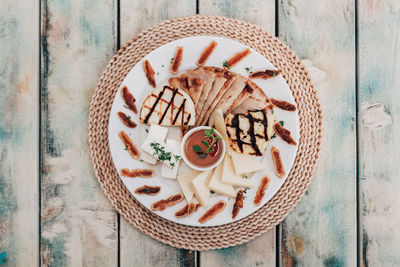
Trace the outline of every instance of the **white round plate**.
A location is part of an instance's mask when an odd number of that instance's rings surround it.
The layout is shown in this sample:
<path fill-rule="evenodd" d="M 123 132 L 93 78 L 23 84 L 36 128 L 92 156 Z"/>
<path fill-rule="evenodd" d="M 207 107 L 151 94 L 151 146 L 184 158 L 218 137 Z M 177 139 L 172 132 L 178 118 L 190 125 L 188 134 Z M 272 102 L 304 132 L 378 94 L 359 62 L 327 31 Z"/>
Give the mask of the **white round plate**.
<path fill-rule="evenodd" d="M 153 89 L 148 83 L 142 67 L 143 59 L 148 59 L 156 73 L 155 77 L 158 87 L 166 85 L 169 78 L 173 76 L 169 72 L 170 62 L 178 46 L 183 46 L 183 59 L 179 70 L 180 74 L 188 69 L 196 68 L 196 62 L 202 51 L 213 39 L 219 44 L 206 63 L 206 66 L 223 67 L 223 62 L 231 57 L 237 52 L 249 47 L 233 40 L 215 36 L 194 36 L 173 41 L 155 49 L 133 67 L 123 81 L 115 97 L 112 107 L 109 120 L 109 141 L 112 158 L 118 174 L 122 168 L 152 168 L 157 174 L 152 178 L 130 178 L 119 176 L 132 195 L 143 205 L 150 210 L 153 203 L 160 200 L 181 192 L 178 181 L 161 177 L 161 162 L 154 166 L 134 159 L 130 157 L 118 135 L 121 130 L 125 131 L 131 138 L 138 148 L 146 138 L 148 126 L 140 123 L 139 116 L 124 107 L 124 102 L 121 97 L 120 90 L 123 86 L 127 86 L 136 99 L 136 104 L 139 111 L 145 99 Z M 185 200 L 176 205 L 155 213 L 164 218 L 177 223 L 192 226 L 215 226 L 230 223 L 241 219 L 254 212 L 270 200 L 283 184 L 286 178 L 278 178 L 275 174 L 270 149 L 272 145 L 277 147 L 280 151 L 284 167 L 287 174 L 289 173 L 296 156 L 297 146 L 289 145 L 278 137 L 272 139 L 263 158 L 266 169 L 253 174 L 250 178 L 254 180 L 255 187 L 247 190 L 245 195 L 244 206 L 240 211 L 236 219 L 232 219 L 232 210 L 235 199 L 212 193 L 207 209 L 202 207 L 195 213 L 189 216 L 179 219 L 174 216 L 175 212 L 187 204 Z M 267 96 L 296 104 L 288 86 L 282 76 L 278 76 L 266 80 L 258 79 L 252 80 L 264 90 Z M 270 69 L 276 69 L 269 61 L 251 47 L 251 54 L 245 58 L 230 70 L 245 76 L 249 75 L 247 68 L 251 68 L 252 71 Z M 274 113 L 277 121 L 285 121 L 285 128 L 291 131 L 293 137 L 298 144 L 299 136 L 299 122 L 297 112 L 289 112 L 275 108 Z M 204 224 L 198 222 L 199 217 L 208 209 L 219 200 L 226 200 L 226 208 L 216 216 Z M 268 175 L 271 179 L 270 184 L 260 206 L 254 206 L 253 201 L 259 184 L 263 175 Z M 133 192 L 142 185 L 161 186 L 161 191 L 157 196 L 138 195 Z M 117 114 L 119 110 L 131 116 L 138 125 L 135 129 L 124 127 Z M 168 138 L 180 139 L 180 130 L 175 127 L 169 127 Z M 179 171 L 180 175 L 189 171 L 188 167 L 181 161 Z"/>

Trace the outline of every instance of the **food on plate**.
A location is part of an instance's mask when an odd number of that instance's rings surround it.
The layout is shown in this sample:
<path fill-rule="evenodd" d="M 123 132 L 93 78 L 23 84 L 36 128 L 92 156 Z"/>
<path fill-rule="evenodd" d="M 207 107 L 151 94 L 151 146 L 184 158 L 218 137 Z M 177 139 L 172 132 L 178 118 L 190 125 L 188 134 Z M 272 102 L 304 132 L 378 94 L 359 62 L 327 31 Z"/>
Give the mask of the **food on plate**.
<path fill-rule="evenodd" d="M 234 106 L 228 110 L 233 110 L 233 113 L 244 113 L 248 111 L 249 110 L 259 110 L 264 109 L 269 110 L 273 108 L 273 106 L 269 101 L 263 90 L 252 81 L 251 80 L 247 80 L 247 85 L 250 89 L 245 90 L 248 92 L 251 91 L 251 92 L 252 93 L 245 96 L 243 101 L 239 101 L 240 105 L 238 106 Z"/>
<path fill-rule="evenodd" d="M 184 143 L 184 147 L 183 152 L 185 156 L 185 160 L 193 166 L 200 168 L 206 168 L 215 165 L 220 159 L 223 155 L 224 151 L 224 145 L 221 136 L 212 128 L 205 128 L 201 127 L 199 128 L 195 128 L 188 132 L 182 141 Z"/>
<path fill-rule="evenodd" d="M 191 171 L 191 172 L 181 175 L 180 174 L 177 178 L 177 180 L 184 195 L 187 202 L 190 203 L 192 200 L 194 195 L 194 191 L 192 187 L 192 180 L 196 177 L 202 172 L 199 171 Z"/>
<path fill-rule="evenodd" d="M 213 114 L 213 119 L 215 122 L 215 126 L 216 130 L 220 133 L 224 140 L 225 144 L 229 144 L 228 136 L 226 131 L 225 120 L 221 109 L 217 109 Z M 226 151 L 230 157 L 231 154 L 231 150 L 229 145 L 226 145 Z"/>
<path fill-rule="evenodd" d="M 231 157 L 233 164 L 234 169 L 236 174 L 243 174 L 255 172 L 265 169 L 265 164 L 264 164 L 259 160 L 257 156 L 250 155 L 246 154 L 243 154 L 233 151 L 232 150 Z"/>
<path fill-rule="evenodd" d="M 177 47 L 174 58 L 172 60 L 170 67 L 170 73 L 175 74 L 177 74 L 182 61 L 183 53 L 183 47 Z"/>
<path fill-rule="evenodd" d="M 234 168 L 232 158 L 226 155 L 222 164 L 222 168 L 221 181 L 224 183 L 236 186 L 246 187 L 250 188 L 254 187 L 254 184 L 252 179 L 245 174 L 236 174 Z"/>
<path fill-rule="evenodd" d="M 164 142 L 166 138 L 168 132 L 168 128 L 166 127 L 161 126 L 153 124 L 152 124 L 149 129 L 145 130 L 148 131 L 148 135 L 152 136 L 161 142 Z M 144 151 L 142 151 L 141 156 L 141 160 L 142 160 L 147 163 L 154 165 L 158 162 L 158 159 L 152 155 Z"/>
<path fill-rule="evenodd" d="M 175 142 L 168 144 L 155 137 L 151 135 L 149 135 L 142 144 L 141 148 L 147 153 L 151 155 L 168 167 L 173 168 L 177 166 L 180 162 L 181 156 L 174 144 Z"/>
<path fill-rule="evenodd" d="M 244 195 L 243 190 L 239 190 L 237 193 L 235 200 L 235 201 L 232 212 L 232 219 L 235 219 L 239 213 L 240 209 L 243 208 Z"/>
<path fill-rule="evenodd" d="M 204 65 L 208 59 L 215 49 L 218 43 L 216 41 L 212 41 L 203 51 L 200 56 L 196 63 L 199 67 Z"/>
<path fill-rule="evenodd" d="M 252 52 L 249 50 L 251 49 L 247 48 L 245 50 L 238 52 L 233 56 L 231 58 L 224 62 L 224 67 L 229 69 L 233 67 L 237 64 Z"/>
<path fill-rule="evenodd" d="M 179 167 L 180 159 L 181 158 L 179 150 L 180 144 L 175 140 L 171 139 L 167 139 L 166 146 L 167 147 L 171 148 L 172 152 L 168 152 L 166 153 L 171 153 L 171 158 L 174 157 L 175 159 L 175 163 L 171 165 L 171 159 L 169 165 L 165 164 L 163 164 L 161 171 L 161 176 L 166 178 L 175 179 L 176 179 Z M 169 157 L 168 155 L 165 156 Z M 159 157 L 161 156 L 160 154 Z"/>
<path fill-rule="evenodd" d="M 273 105 L 283 110 L 290 111 L 294 111 L 296 110 L 296 106 L 295 105 L 290 103 L 286 101 L 281 100 L 277 100 L 272 98 L 270 100 Z"/>
<path fill-rule="evenodd" d="M 151 186 L 145 185 L 144 186 L 137 188 L 134 192 L 137 194 L 156 195 L 160 192 L 161 188 L 160 186 Z"/>
<path fill-rule="evenodd" d="M 132 94 L 131 94 L 126 86 L 124 86 L 121 90 L 121 95 L 126 105 L 126 107 L 136 114 L 138 113 L 138 111 L 135 102 L 136 101 Z"/>
<path fill-rule="evenodd" d="M 126 168 L 122 168 L 120 172 L 122 176 L 128 177 L 131 178 L 139 177 L 144 178 L 148 178 L 153 177 L 155 173 L 153 170 L 149 169 L 134 169 L 130 170 Z"/>
<path fill-rule="evenodd" d="M 168 82 L 171 87 L 180 89 L 186 92 L 191 97 L 195 107 L 200 97 L 201 93 L 202 90 L 205 84 L 205 81 L 198 78 L 189 77 L 186 73 L 183 73 L 182 75 L 170 78 Z"/>
<path fill-rule="evenodd" d="M 175 194 L 177 195 L 173 195 L 166 199 L 163 199 L 152 204 L 151 209 L 154 211 L 160 211 L 164 210 L 168 207 L 170 207 L 182 201 L 184 198 L 183 194 Z"/>
<path fill-rule="evenodd" d="M 253 110 L 246 113 L 228 114 L 225 121 L 230 146 L 235 152 L 258 156 L 262 156 L 273 134 L 273 117 L 271 113 L 265 110 Z"/>
<path fill-rule="evenodd" d="M 190 215 L 197 211 L 201 205 L 198 203 L 189 203 L 181 209 L 175 212 L 175 216 L 178 218 L 182 218 Z"/>
<path fill-rule="evenodd" d="M 149 84 L 154 88 L 156 88 L 155 73 L 155 72 L 150 63 L 148 60 L 144 60 L 143 64 L 143 68 L 147 79 Z"/>
<path fill-rule="evenodd" d="M 200 94 L 200 96 L 195 106 L 196 107 L 195 111 L 196 115 L 200 114 L 202 109 L 205 102 L 208 98 L 208 95 L 211 90 L 216 76 L 216 72 L 207 71 L 203 67 L 192 70 L 189 70 L 185 73 L 192 77 L 201 79 L 205 81 L 205 85 L 204 85 Z M 198 125 L 198 121 L 196 125 L 197 127 Z"/>
<path fill-rule="evenodd" d="M 274 125 L 274 129 L 275 133 L 279 136 L 285 141 L 289 144 L 293 145 L 297 145 L 296 141 L 291 137 L 291 132 L 283 127 L 279 122 L 276 122 Z"/>
<path fill-rule="evenodd" d="M 155 124 L 167 126 L 173 126 L 194 125 L 195 121 L 195 110 L 193 101 L 187 93 L 180 89 L 176 88 L 172 88 L 168 86 L 165 86 L 161 89 L 154 89 L 151 93 L 145 100 L 140 111 L 140 121 L 145 124 Z"/>
<path fill-rule="evenodd" d="M 198 221 L 202 224 L 203 224 L 213 218 L 219 213 L 223 211 L 226 205 L 225 201 L 221 200 L 215 204 L 200 217 Z"/>
<path fill-rule="evenodd" d="M 119 112 L 117 113 L 119 117 L 124 125 L 130 128 L 134 128 L 138 125 L 136 123 L 131 120 L 131 117 L 122 112 Z"/>
<path fill-rule="evenodd" d="M 233 187 L 231 184 L 225 183 L 221 180 L 222 176 L 223 166 L 222 164 L 219 164 L 214 170 L 212 175 L 208 184 L 209 189 L 214 191 L 215 192 L 228 197 L 235 197 L 235 192 Z"/>
<path fill-rule="evenodd" d="M 135 159 L 139 159 L 140 157 L 140 153 L 136 146 L 134 144 L 130 137 L 123 131 L 122 130 L 119 134 L 120 139 L 121 139 L 124 144 L 126 149 L 131 156 L 131 157 Z"/>
<path fill-rule="evenodd" d="M 194 178 L 192 179 L 191 183 L 193 190 L 194 193 L 198 201 L 200 202 L 201 206 L 206 207 L 208 204 L 210 193 L 210 191 L 208 187 L 208 182 L 209 178 L 212 173 L 212 171 L 205 171 L 203 172 L 202 172 Z"/>
<path fill-rule="evenodd" d="M 271 152 L 274 165 L 276 175 L 281 178 L 282 178 L 286 175 L 283 164 L 281 159 L 280 152 L 276 147 L 272 146 L 271 148 Z"/>
<path fill-rule="evenodd" d="M 280 74 L 280 71 L 276 70 L 269 70 L 267 69 L 263 71 L 256 71 L 249 74 L 249 78 L 252 79 L 266 79 L 274 77 Z"/>
<path fill-rule="evenodd" d="M 254 205 L 258 206 L 259 205 L 261 204 L 262 200 L 265 195 L 265 192 L 268 187 L 270 182 L 270 178 L 268 176 L 264 176 L 261 181 L 259 187 L 258 187 L 256 195 L 254 199 Z"/>

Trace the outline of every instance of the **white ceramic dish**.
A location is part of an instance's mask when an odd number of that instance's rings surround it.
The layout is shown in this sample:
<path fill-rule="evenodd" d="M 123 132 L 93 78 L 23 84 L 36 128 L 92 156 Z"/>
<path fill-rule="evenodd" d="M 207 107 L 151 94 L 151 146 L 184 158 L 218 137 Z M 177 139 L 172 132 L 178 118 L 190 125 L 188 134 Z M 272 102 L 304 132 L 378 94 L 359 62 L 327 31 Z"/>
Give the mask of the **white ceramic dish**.
<path fill-rule="evenodd" d="M 289 145 L 278 137 L 271 140 L 263 159 L 265 170 L 257 172 L 250 178 L 257 184 L 255 188 L 247 190 L 244 206 L 236 218 L 232 220 L 232 210 L 234 199 L 215 194 L 211 195 L 209 204 L 207 208 L 200 208 L 195 214 L 179 219 L 174 216 L 175 212 L 187 204 L 185 200 L 163 211 L 154 212 L 159 216 L 177 223 L 193 226 L 213 226 L 225 224 L 242 219 L 255 211 L 270 200 L 283 184 L 286 178 L 280 179 L 275 174 L 270 152 L 271 144 L 280 150 L 284 167 L 287 174 L 289 173 L 296 156 L 297 146 Z M 147 136 L 146 130 L 148 126 L 139 123 L 139 116 L 134 114 L 124 107 L 124 103 L 118 90 L 111 109 L 109 121 L 109 142 L 111 154 L 115 167 L 118 172 L 123 168 L 151 168 L 156 171 L 156 176 L 152 178 L 132 178 L 120 177 L 127 188 L 140 203 L 150 210 L 152 203 L 181 192 L 178 182 L 161 177 L 161 164 L 153 166 L 130 157 L 118 135 L 121 130 L 125 131 L 139 147 Z M 137 63 L 127 75 L 120 86 L 126 86 L 136 99 L 136 103 L 139 110 L 147 95 L 154 89 L 148 84 L 142 68 L 143 59 L 148 59 L 155 70 L 158 87 L 167 84 L 167 80 L 172 76 L 169 72 L 170 61 L 173 56 L 177 46 L 183 46 L 183 59 L 179 71 L 180 73 L 196 67 L 195 63 L 204 48 L 213 40 L 217 41 L 218 45 L 205 66 L 223 67 L 223 62 L 239 51 L 248 47 L 231 39 L 213 36 L 194 36 L 173 41 L 154 50 Z M 294 99 L 288 86 L 282 76 L 277 76 L 267 80 L 256 79 L 252 80 L 266 92 L 267 96 L 294 103 Z M 268 69 L 276 69 L 269 61 L 256 51 L 251 48 L 251 54 L 230 70 L 248 77 L 247 67 L 253 71 Z M 287 129 L 291 131 L 293 137 L 298 144 L 299 136 L 299 122 L 297 112 L 289 112 L 275 108 L 274 113 L 278 121 L 283 120 Z M 224 200 L 227 204 L 225 209 L 211 220 L 202 225 L 198 221 L 199 217 L 209 208 L 220 200 Z M 261 178 L 266 174 L 270 176 L 271 182 L 260 206 L 254 206 L 253 201 Z M 161 186 L 161 191 L 157 196 L 139 195 L 134 193 L 135 189 L 144 185 Z M 124 126 L 117 115 L 117 111 L 122 111 L 131 116 L 133 121 L 137 123 L 138 127 L 131 129 Z M 175 139 L 180 141 L 180 129 L 170 128 L 167 138 Z M 178 173 L 185 173 L 190 170 L 186 164 L 182 162 Z"/>

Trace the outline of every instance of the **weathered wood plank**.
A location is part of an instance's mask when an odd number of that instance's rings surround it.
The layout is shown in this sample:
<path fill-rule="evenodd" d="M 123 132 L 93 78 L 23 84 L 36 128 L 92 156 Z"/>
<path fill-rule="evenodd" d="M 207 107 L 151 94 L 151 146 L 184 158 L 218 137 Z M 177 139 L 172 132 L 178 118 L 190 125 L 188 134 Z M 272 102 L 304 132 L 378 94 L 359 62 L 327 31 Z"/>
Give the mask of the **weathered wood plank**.
<path fill-rule="evenodd" d="M 90 99 L 102 70 L 115 51 L 116 0 L 82 0 L 78 1 L 44 0 L 41 7 L 42 12 L 41 97 L 42 106 L 41 123 L 42 144 L 41 149 L 41 200 L 41 259 L 42 265 L 61 266 L 116 266 L 118 259 L 116 214 L 106 199 L 93 173 L 89 155 L 87 140 L 88 111 Z"/>
<path fill-rule="evenodd" d="M 120 225 L 120 258 L 121 266 L 195 266 L 196 254 L 194 251 L 180 250 L 163 244 L 152 239 L 134 228 L 121 216 Z M 148 27 L 170 18 L 196 14 L 196 0 L 191 0 L 180 1 L 176 0 L 161 0 L 163 1 L 155 0 L 150 1 L 144 0 L 135 1 L 125 0 L 121 0 L 120 5 L 120 23 L 121 43 L 123 44 Z"/>
<path fill-rule="evenodd" d="M 354 0 L 323 1 L 313 0 L 311 1 L 279 1 L 279 28 L 280 38 L 294 50 L 301 59 L 308 59 L 306 63 L 319 94 L 324 117 L 323 128 L 322 153 L 312 182 L 306 194 L 296 208 L 291 212 L 282 225 L 282 264 L 286 266 L 298 265 L 303 266 L 355 266 L 357 261 L 356 242 L 357 238 L 356 219 L 356 166 L 355 100 L 355 33 Z"/>
<path fill-rule="evenodd" d="M 360 242 L 361 246 L 362 266 L 400 266 L 400 256 L 398 252 L 400 248 L 400 206 L 398 189 L 400 188 L 400 170 L 399 166 L 400 158 L 399 152 L 400 148 L 400 107 L 399 103 L 400 95 L 400 80 L 399 76 L 400 64 L 399 58 L 400 52 L 399 36 L 400 30 L 400 2 L 395 0 L 388 0 L 384 1 L 359 1 L 359 85 L 360 89 L 359 94 L 360 111 L 359 136 L 360 159 L 359 170 L 360 174 L 361 238 Z"/>
<path fill-rule="evenodd" d="M 0 1 L 0 138 L 0 262 L 7 266 L 38 266 L 39 262 L 38 233 L 39 229 L 38 166 L 38 149 L 39 105 L 38 101 L 39 53 L 39 5 L 37 1 L 19 1 Z"/>
<path fill-rule="evenodd" d="M 275 266 L 275 231 L 272 230 L 245 244 L 231 248 L 202 252 L 200 255 L 200 266 Z M 275 0 L 259 1 L 240 1 L 204 0 L 199 0 L 199 12 L 203 15 L 215 15 L 231 17 L 259 25 L 271 34 L 275 34 Z"/>

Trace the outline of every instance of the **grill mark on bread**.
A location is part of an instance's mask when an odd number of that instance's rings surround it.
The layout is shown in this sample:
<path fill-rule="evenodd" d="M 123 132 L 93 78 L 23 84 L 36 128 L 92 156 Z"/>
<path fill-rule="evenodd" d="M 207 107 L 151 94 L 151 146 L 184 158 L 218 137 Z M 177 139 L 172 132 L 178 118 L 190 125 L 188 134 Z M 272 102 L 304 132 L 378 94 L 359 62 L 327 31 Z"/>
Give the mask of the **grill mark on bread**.
<path fill-rule="evenodd" d="M 137 107 L 136 107 L 135 103 L 136 99 L 133 96 L 129 91 L 127 87 L 125 85 L 121 90 L 121 95 L 125 103 L 130 110 L 136 114 L 138 113 Z"/>
<path fill-rule="evenodd" d="M 172 62 L 170 66 L 170 73 L 175 74 L 177 74 L 182 61 L 183 53 L 183 47 L 177 47 L 177 49 L 174 57 Z"/>
<path fill-rule="evenodd" d="M 139 194 L 153 195 L 157 195 L 160 192 L 161 188 L 160 186 L 152 186 L 144 185 L 144 186 L 137 188 L 134 192 L 134 193 Z"/>
<path fill-rule="evenodd" d="M 130 128 L 134 128 L 138 125 L 130 119 L 126 114 L 120 111 L 120 112 L 117 113 L 119 117 L 124 125 Z"/>
<path fill-rule="evenodd" d="M 196 63 L 199 67 L 203 66 L 206 62 L 215 49 L 218 43 L 216 41 L 212 41 L 207 47 L 205 47 Z"/>
<path fill-rule="evenodd" d="M 155 76 L 155 72 L 150 63 L 148 60 L 144 60 L 143 64 L 143 68 L 147 79 L 149 84 L 153 87 L 155 88 L 156 86 Z"/>
<path fill-rule="evenodd" d="M 120 172 L 122 176 L 128 177 L 131 178 L 139 177 L 144 178 L 150 178 L 154 176 L 154 171 L 150 169 L 134 169 L 130 170 L 126 168 L 122 168 Z"/>
<path fill-rule="evenodd" d="M 184 109 L 186 101 L 186 99 L 184 99 L 180 107 L 179 108 L 177 113 L 174 119 L 173 120 L 172 125 L 175 125 L 176 121 L 179 116 L 180 113 L 182 112 L 184 115 Z"/>
<path fill-rule="evenodd" d="M 188 216 L 197 211 L 201 205 L 199 203 L 195 204 L 193 203 L 189 203 L 181 209 L 175 212 L 175 216 L 178 218 L 180 218 Z"/>
<path fill-rule="evenodd" d="M 254 205 L 257 206 L 261 204 L 262 200 L 265 195 L 266 190 L 268 187 L 270 182 L 270 178 L 268 176 L 264 176 L 261 181 L 259 187 L 258 187 L 256 195 L 254 199 Z"/>
<path fill-rule="evenodd" d="M 239 190 L 241 191 L 238 191 L 236 197 L 235 202 L 233 206 L 232 215 L 232 219 L 235 219 L 239 213 L 240 209 L 243 208 L 243 204 L 244 196 L 243 190 Z"/>
<path fill-rule="evenodd" d="M 296 141 L 291 137 L 291 132 L 285 128 L 279 123 L 275 123 L 273 127 L 276 134 L 279 136 L 285 141 L 289 144 L 292 145 L 297 145 Z"/>
<path fill-rule="evenodd" d="M 278 100 L 271 98 L 270 99 L 271 103 L 275 106 L 283 110 L 290 111 L 294 111 L 296 110 L 296 106 L 286 101 Z"/>
<path fill-rule="evenodd" d="M 266 79 L 274 77 L 280 74 L 280 71 L 270 70 L 267 69 L 263 71 L 256 71 L 249 74 L 249 78 L 252 79 Z"/>
<path fill-rule="evenodd" d="M 202 224 L 208 221 L 213 218 L 219 213 L 223 211 L 226 205 L 225 201 L 221 200 L 215 204 L 200 217 L 198 221 Z"/>
<path fill-rule="evenodd" d="M 171 106 L 171 105 L 174 106 L 174 99 L 178 91 L 178 89 L 173 89 L 173 92 L 171 98 L 168 102 L 167 107 L 164 112 L 159 121 L 159 125 L 160 124 L 163 122 L 164 118 Z M 173 112 L 173 109 L 171 109 L 171 112 Z"/>
<path fill-rule="evenodd" d="M 160 92 L 156 99 L 156 100 L 153 105 L 150 109 L 149 113 L 147 115 L 144 120 L 144 123 L 147 124 L 147 123 L 155 109 L 155 108 L 162 97 L 164 93 L 166 87 L 165 85 L 162 91 L 160 91 Z M 153 94 L 152 96 L 154 96 Z"/>
<path fill-rule="evenodd" d="M 123 131 L 122 130 L 119 134 L 120 139 L 121 139 L 125 146 L 127 151 L 128 151 L 132 158 L 137 159 L 139 159 L 140 155 L 140 153 L 136 146 L 135 146 L 133 142 L 127 134 Z"/>
<path fill-rule="evenodd" d="M 280 152 L 278 149 L 273 146 L 271 148 L 271 152 L 274 165 L 276 175 L 280 178 L 282 178 L 286 175 L 283 164 L 281 159 Z"/>
<path fill-rule="evenodd" d="M 250 49 L 248 48 L 245 49 L 245 50 L 238 52 L 232 57 L 226 61 L 226 63 L 229 67 L 230 68 L 234 67 L 234 66 L 242 60 L 251 53 Z"/>
<path fill-rule="evenodd" d="M 184 195 L 182 194 L 178 194 L 168 197 L 170 198 L 160 200 L 152 204 L 151 209 L 154 211 L 160 211 L 164 210 L 168 207 L 170 207 L 180 202 L 184 199 Z"/>

